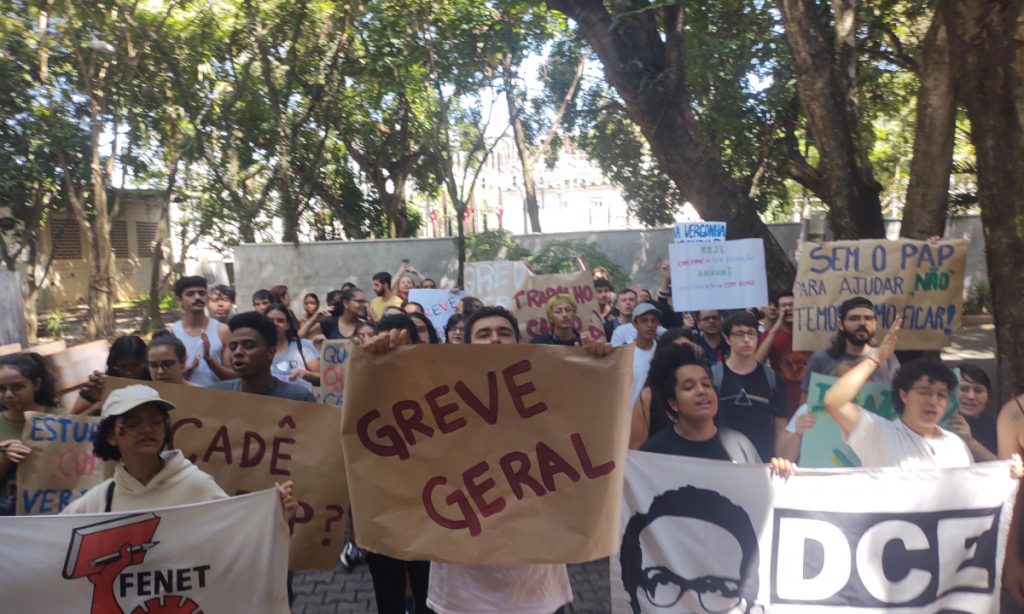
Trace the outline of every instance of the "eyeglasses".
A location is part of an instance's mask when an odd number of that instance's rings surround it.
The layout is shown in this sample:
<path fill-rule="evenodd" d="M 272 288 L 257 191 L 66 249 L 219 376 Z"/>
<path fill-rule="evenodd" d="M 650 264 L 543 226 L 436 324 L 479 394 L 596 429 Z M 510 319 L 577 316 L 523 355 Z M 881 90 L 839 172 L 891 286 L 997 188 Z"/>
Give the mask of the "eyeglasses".
<path fill-rule="evenodd" d="M 121 425 L 121 429 L 125 431 L 137 432 L 149 427 L 155 430 L 164 430 L 165 426 L 165 422 L 162 417 L 148 420 L 135 419 L 131 418 L 122 421 Z"/>
<path fill-rule="evenodd" d="M 756 331 L 737 331 L 735 332 L 731 332 L 729 336 L 736 339 L 757 339 L 758 335 Z"/>
<path fill-rule="evenodd" d="M 463 326 L 457 326 L 459 327 L 454 327 L 450 329 L 449 330 L 449 334 L 456 334 L 463 335 L 465 332 L 465 327 Z"/>
<path fill-rule="evenodd" d="M 931 399 L 936 399 L 940 401 L 948 401 L 949 397 L 949 392 L 945 390 L 934 390 L 927 388 L 916 387 L 909 390 L 920 397 Z"/>
<path fill-rule="evenodd" d="M 660 566 L 643 569 L 643 588 L 651 604 L 661 608 L 673 607 L 687 591 L 695 591 L 701 606 L 705 611 L 715 613 L 724 613 L 736 608 L 742 600 L 739 584 L 737 580 L 712 576 L 706 576 L 692 580 L 681 577 L 665 567 Z"/>

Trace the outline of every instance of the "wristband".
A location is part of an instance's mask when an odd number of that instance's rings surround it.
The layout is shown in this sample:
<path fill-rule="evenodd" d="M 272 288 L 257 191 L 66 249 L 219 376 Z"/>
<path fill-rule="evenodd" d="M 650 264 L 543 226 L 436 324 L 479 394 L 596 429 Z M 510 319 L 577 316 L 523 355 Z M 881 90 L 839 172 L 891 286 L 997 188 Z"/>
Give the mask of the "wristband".
<path fill-rule="evenodd" d="M 868 360 L 875 364 L 876 368 L 880 367 L 880 365 L 879 361 L 872 356 L 870 356 L 870 355 L 866 357 L 867 359 Z"/>

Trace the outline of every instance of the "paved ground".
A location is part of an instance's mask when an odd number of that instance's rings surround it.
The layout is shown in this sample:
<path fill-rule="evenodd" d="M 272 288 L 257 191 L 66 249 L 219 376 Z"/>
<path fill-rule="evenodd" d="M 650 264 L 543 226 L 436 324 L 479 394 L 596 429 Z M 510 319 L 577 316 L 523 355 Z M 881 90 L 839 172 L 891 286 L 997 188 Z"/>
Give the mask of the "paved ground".
<path fill-rule="evenodd" d="M 296 574 L 293 583 L 296 597 L 293 614 L 377 614 L 370 575 L 364 564 L 347 574 L 339 567 L 332 571 Z M 606 559 L 582 565 L 570 565 L 570 576 L 575 600 L 567 610 L 573 613 L 600 614 L 610 612 L 609 600 L 608 563 Z"/>
<path fill-rule="evenodd" d="M 293 610 L 294 614 L 376 614 L 376 609 L 371 580 L 366 565 L 361 565 L 348 575 L 339 567 L 332 571 L 296 574 L 293 585 L 296 593 L 296 600 Z M 582 614 L 600 614 L 610 612 L 607 559 L 591 563 L 570 566 L 570 575 L 575 601 L 567 611 Z M 995 382 L 994 330 L 991 325 L 964 329 L 954 340 L 953 344 L 942 353 L 942 359 L 953 364 L 969 361 L 975 363 L 992 375 Z"/>

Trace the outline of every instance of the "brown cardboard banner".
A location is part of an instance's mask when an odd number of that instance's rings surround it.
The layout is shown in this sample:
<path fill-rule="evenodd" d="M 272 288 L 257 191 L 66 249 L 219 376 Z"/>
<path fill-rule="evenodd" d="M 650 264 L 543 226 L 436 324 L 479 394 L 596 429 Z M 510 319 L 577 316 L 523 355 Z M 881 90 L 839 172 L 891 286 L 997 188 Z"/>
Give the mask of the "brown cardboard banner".
<path fill-rule="evenodd" d="M 161 397 L 175 403 L 176 409 L 171 412 L 174 447 L 178 448 L 201 469 L 210 474 L 229 495 L 258 491 L 289 480 L 294 481 L 294 491 L 301 508 L 291 522 L 290 568 L 294 570 L 315 569 L 327 570 L 336 567 L 344 539 L 344 514 L 348 507 L 343 455 L 338 444 L 341 414 L 339 408 L 272 397 L 215 389 L 150 382 L 144 383 L 160 391 Z M 105 392 L 139 382 L 109 377 Z"/>
<path fill-rule="evenodd" d="M 604 359 L 595 359 L 580 348 L 526 344 L 508 345 L 405 346 L 383 356 L 371 355 L 361 348 L 353 348 L 344 404 L 342 438 L 358 543 L 366 549 L 399 558 L 486 564 L 582 562 L 610 555 L 618 546 L 618 523 L 628 436 L 632 351 L 620 348 Z"/>
<path fill-rule="evenodd" d="M 940 349 L 949 345 L 950 337 L 961 327 L 964 277 L 966 265 L 967 240 L 941 241 L 933 245 L 927 242 L 901 239 L 896 241 L 882 240 L 842 241 L 803 244 L 794 288 L 793 349 L 811 351 L 827 347 L 837 330 L 839 305 L 851 297 L 862 296 L 874 302 L 879 339 L 898 316 L 904 319 L 899 336 L 898 349 L 915 350 Z"/>
<path fill-rule="evenodd" d="M 81 494 L 105 480 L 113 472 L 113 463 L 106 463 L 93 455 L 93 434 L 99 422 L 99 417 L 55 415 L 29 411 L 25 415 L 26 420 L 21 441 L 33 451 L 17 467 L 17 515 L 49 514 L 60 511 Z"/>
<path fill-rule="evenodd" d="M 557 294 L 569 294 L 577 303 L 577 320 L 574 328 L 584 337 L 604 339 L 604 329 L 591 272 L 583 271 L 577 273 L 530 276 L 523 278 L 513 297 L 513 305 L 512 310 L 519 322 L 521 332 L 524 340 L 550 332 L 550 324 L 546 315 L 546 303 L 549 298 Z"/>

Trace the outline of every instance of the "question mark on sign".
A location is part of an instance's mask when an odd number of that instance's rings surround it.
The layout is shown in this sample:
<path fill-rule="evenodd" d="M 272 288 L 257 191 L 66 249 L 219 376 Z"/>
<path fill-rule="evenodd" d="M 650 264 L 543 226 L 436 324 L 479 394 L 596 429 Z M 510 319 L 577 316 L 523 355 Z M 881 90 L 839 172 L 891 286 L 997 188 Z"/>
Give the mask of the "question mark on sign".
<path fill-rule="evenodd" d="M 329 510 L 336 510 L 336 515 L 329 517 L 325 523 L 324 531 L 329 535 L 331 530 L 331 525 L 342 518 L 344 514 L 344 510 L 341 506 L 335 505 L 328 505 L 325 507 Z M 331 541 L 329 536 L 320 541 L 322 546 L 328 546 Z"/>
<path fill-rule="evenodd" d="M 288 521 L 289 529 L 290 534 L 294 534 L 295 524 L 304 524 L 312 520 L 314 510 L 312 506 L 304 502 L 300 501 L 298 503 L 299 508 Z"/>

